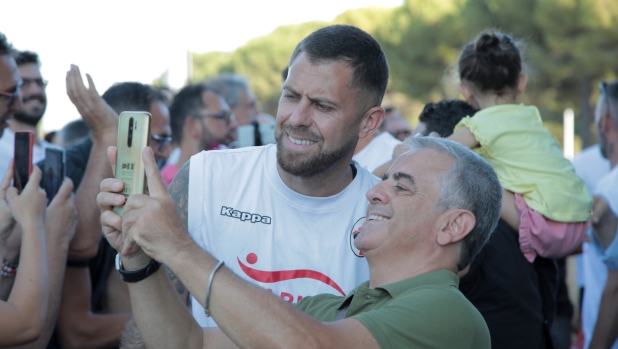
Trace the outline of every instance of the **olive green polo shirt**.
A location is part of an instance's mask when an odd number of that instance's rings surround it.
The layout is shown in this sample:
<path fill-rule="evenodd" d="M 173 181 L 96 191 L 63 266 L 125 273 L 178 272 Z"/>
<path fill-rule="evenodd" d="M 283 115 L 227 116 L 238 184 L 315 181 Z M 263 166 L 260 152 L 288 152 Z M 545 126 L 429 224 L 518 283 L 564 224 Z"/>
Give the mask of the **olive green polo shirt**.
<path fill-rule="evenodd" d="M 489 330 L 483 318 L 476 308 L 468 301 L 458 289 L 459 280 L 456 274 L 447 270 L 437 270 L 373 289 L 368 288 L 370 282 L 365 282 L 356 288 L 346 297 L 325 294 L 303 298 L 296 307 L 320 321 L 327 322 L 335 321 L 340 310 L 348 307 L 345 318 L 352 317 L 361 322 L 372 334 L 381 348 L 430 348 L 491 349 Z"/>

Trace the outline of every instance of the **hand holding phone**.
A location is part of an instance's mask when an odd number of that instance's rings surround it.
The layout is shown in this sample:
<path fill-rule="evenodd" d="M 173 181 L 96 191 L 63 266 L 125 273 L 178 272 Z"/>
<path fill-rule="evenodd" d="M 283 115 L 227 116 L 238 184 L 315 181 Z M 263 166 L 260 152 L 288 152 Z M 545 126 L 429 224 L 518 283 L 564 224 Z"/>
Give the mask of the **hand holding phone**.
<path fill-rule="evenodd" d="M 34 133 L 31 131 L 15 131 L 14 150 L 14 171 L 13 184 L 18 190 L 20 192 L 24 189 L 32 172 L 32 151 L 34 143 Z"/>
<path fill-rule="evenodd" d="M 142 150 L 149 145 L 150 135 L 151 115 L 146 112 L 124 112 L 119 115 L 119 120 L 117 144 L 117 154 L 115 172 L 115 177 L 123 182 L 123 189 L 122 194 L 127 198 L 133 194 L 144 194 L 146 182 L 144 166 L 142 158 Z M 122 216 L 122 212 L 123 206 L 113 207 L 115 213 Z"/>

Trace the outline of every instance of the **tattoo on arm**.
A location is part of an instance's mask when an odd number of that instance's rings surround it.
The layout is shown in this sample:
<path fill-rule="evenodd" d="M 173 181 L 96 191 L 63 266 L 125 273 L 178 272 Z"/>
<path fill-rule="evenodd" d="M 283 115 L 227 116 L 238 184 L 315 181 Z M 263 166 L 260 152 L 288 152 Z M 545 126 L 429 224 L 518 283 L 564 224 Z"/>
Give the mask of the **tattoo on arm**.
<path fill-rule="evenodd" d="M 146 346 L 143 340 L 136 323 L 132 317 L 127 323 L 123 335 L 120 348 L 125 349 L 146 349 Z"/>
<path fill-rule="evenodd" d="M 174 178 L 169 187 L 168 191 L 176 203 L 179 214 L 183 222 L 185 229 L 188 229 L 188 199 L 189 179 L 190 161 L 187 161 L 182 167 Z"/>

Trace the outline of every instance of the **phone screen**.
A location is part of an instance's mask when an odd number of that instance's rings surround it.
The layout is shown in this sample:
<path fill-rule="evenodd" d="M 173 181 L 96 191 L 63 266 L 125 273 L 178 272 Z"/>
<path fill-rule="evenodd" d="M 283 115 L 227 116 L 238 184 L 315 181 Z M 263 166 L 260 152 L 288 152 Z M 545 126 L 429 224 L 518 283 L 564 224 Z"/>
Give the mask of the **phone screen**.
<path fill-rule="evenodd" d="M 26 185 L 32 169 L 32 156 L 33 134 L 30 132 L 15 132 L 14 157 L 14 186 L 21 191 Z"/>
<path fill-rule="evenodd" d="M 46 152 L 44 164 L 44 188 L 47 194 L 47 198 L 51 201 L 54 198 L 63 182 L 65 175 L 65 151 L 62 149 L 46 148 Z"/>

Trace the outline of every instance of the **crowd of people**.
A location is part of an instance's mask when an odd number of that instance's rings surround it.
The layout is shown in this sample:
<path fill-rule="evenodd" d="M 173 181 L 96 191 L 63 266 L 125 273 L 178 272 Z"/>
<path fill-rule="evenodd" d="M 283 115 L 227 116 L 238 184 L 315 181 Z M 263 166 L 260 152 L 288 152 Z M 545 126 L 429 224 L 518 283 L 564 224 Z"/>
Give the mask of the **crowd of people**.
<path fill-rule="evenodd" d="M 600 145 L 584 150 L 571 162 L 565 159 L 554 137 L 544 128 L 538 108 L 517 103 L 528 82 L 520 50 L 511 36 L 489 29 L 461 49 L 458 66 L 462 99 L 427 103 L 414 130 L 393 107 L 382 107 L 389 76 L 386 54 L 372 37 L 354 26 L 332 25 L 313 32 L 297 45 L 282 73 L 282 93 L 276 117 L 263 113 L 246 77 L 227 73 L 174 91 L 135 82 L 118 82 L 100 95 L 91 76 L 84 82 L 78 66 L 71 66 L 66 78 L 66 92 L 82 118 L 33 143 L 33 170 L 22 192 L 12 186 L 15 131 L 36 131 L 48 103 L 37 53 L 16 50 L 0 32 L 0 259 L 0 347 L 47 348 L 464 348 L 571 348 L 573 308 L 566 294 L 564 258 L 583 249 L 585 288 L 582 311 L 584 348 L 618 348 L 618 169 L 618 80 L 603 84 L 594 117 Z M 125 111 L 145 111 L 151 115 L 150 141 L 142 153 L 148 194 L 123 196 L 123 182 L 114 177 L 118 137 L 118 115 Z M 66 177 L 56 196 L 48 203 L 41 182 L 46 147 L 66 149 Z"/>

